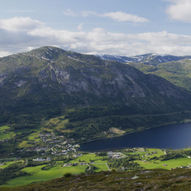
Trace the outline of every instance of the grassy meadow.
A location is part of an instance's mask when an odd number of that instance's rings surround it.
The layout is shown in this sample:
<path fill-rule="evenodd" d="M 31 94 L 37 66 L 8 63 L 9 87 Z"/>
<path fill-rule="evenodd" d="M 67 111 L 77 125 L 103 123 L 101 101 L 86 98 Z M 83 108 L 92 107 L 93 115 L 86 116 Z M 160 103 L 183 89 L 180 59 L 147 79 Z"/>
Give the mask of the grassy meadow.
<path fill-rule="evenodd" d="M 191 149 L 177 150 L 169 150 L 142 148 L 135 148 L 131 149 L 126 149 L 115 151 L 113 151 L 113 155 L 117 154 L 121 154 L 121 159 L 109 157 L 107 152 L 97 153 L 80 153 L 79 156 L 70 159 L 66 162 L 61 160 L 54 161 L 52 165 L 51 161 L 41 165 L 29 166 L 25 166 L 19 169 L 19 172 L 22 173 L 20 176 L 9 179 L 8 181 L 1 185 L 1 187 L 12 187 L 26 185 L 37 182 L 42 182 L 47 181 L 65 176 L 67 174 L 75 175 L 87 173 L 87 168 L 93 167 L 93 173 L 96 173 L 104 171 L 110 171 L 114 170 L 119 171 L 129 171 L 135 170 L 142 169 L 154 169 L 169 170 L 183 168 L 187 168 L 187 169 L 191 167 Z M 15 164 L 24 164 L 24 161 L 19 160 L 17 161 L 10 161 L 2 163 L 0 169 L 4 169 L 9 168 Z M 136 164 L 134 169 L 132 170 L 132 164 Z M 120 164 L 116 163 L 121 160 Z M 128 167 L 131 167 L 130 170 L 128 170 Z"/>

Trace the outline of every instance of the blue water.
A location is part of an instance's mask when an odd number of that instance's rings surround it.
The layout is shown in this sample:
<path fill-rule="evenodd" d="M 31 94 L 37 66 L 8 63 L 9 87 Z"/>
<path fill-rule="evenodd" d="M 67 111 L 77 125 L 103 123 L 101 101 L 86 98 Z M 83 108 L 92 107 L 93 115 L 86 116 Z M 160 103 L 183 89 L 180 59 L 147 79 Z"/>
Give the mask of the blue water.
<path fill-rule="evenodd" d="M 137 147 L 158 148 L 164 148 L 179 149 L 184 148 L 191 147 L 191 123 L 187 124 L 173 125 L 170 125 L 166 126 L 147 130 L 119 137 L 109 139 L 105 139 L 94 141 L 87 143 L 81 145 L 81 150 L 86 151 L 99 151 L 117 149 L 124 148 L 129 147 L 127 148 Z"/>

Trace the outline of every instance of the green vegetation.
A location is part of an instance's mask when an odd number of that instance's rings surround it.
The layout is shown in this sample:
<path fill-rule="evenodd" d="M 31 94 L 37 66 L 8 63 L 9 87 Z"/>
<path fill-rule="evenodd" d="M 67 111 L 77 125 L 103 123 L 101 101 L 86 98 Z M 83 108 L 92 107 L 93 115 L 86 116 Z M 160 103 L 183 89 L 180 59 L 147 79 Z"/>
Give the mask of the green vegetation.
<path fill-rule="evenodd" d="M 12 187 L 26 185 L 36 182 L 42 182 L 50 180 L 57 178 L 66 177 L 72 177 L 70 176 L 84 173 L 88 175 L 98 173 L 104 171 L 111 171 L 113 170 L 122 172 L 127 171 L 130 173 L 135 170 L 138 174 L 145 170 L 151 170 L 156 169 L 157 171 L 161 171 L 157 169 L 173 171 L 171 169 L 177 169 L 184 168 L 189 169 L 191 166 L 191 149 L 175 150 L 165 150 L 150 148 L 135 148 L 131 149 L 125 149 L 117 151 L 110 152 L 90 153 L 79 153 L 78 156 L 67 156 L 62 160 L 58 157 L 53 159 L 49 161 L 39 162 L 32 161 L 28 159 L 20 161 L 14 161 L 4 162 L 0 169 L 1 187 Z"/>
<path fill-rule="evenodd" d="M 50 130 L 48 131 L 55 130 L 53 131 L 57 131 L 61 133 L 67 132 L 65 130 L 66 126 L 69 122 L 69 120 L 64 117 L 66 116 L 60 116 L 58 117 L 49 119 L 49 120 L 45 122 L 44 127 L 45 128 Z"/>
<path fill-rule="evenodd" d="M 65 173 L 66 175 L 67 173 L 76 174 L 84 173 L 87 166 L 68 167 L 59 167 L 61 166 L 54 167 L 48 170 L 43 170 L 41 169 L 45 166 L 43 164 L 42 166 L 30 167 L 29 167 L 22 169 L 22 172 L 24 172 L 28 174 L 27 176 L 19 177 L 11 180 L 7 182 L 6 186 L 14 186 L 26 185 L 34 182 L 38 182 L 45 181 L 57 178 L 63 177 Z"/>
<path fill-rule="evenodd" d="M 150 63 L 133 63 L 129 64 L 144 72 L 148 74 L 153 74 L 157 75 L 166 79 L 172 83 L 178 86 L 191 90 L 191 63 L 190 59 L 182 59 L 182 60 L 170 62 L 154 64 L 152 62 Z"/>
<path fill-rule="evenodd" d="M 85 162 L 89 163 L 93 161 L 98 161 L 104 159 L 104 157 L 100 156 L 98 156 L 94 153 L 87 153 L 89 154 L 84 154 L 76 159 L 71 161 L 72 163 L 81 162 Z"/>
<path fill-rule="evenodd" d="M 186 123 L 191 121 L 191 96 L 190 92 L 176 86 L 161 78 L 154 75 L 147 75 L 126 64 L 104 61 L 94 56 L 80 54 L 50 47 L 45 47 L 26 53 L 0 58 L 0 75 L 1 79 L 0 94 L 0 151 L 1 155 L 0 170 L 0 185 L 6 187 L 12 187 L 26 185 L 37 182 L 42 182 L 37 185 L 43 189 L 31 186 L 17 189 L 24 190 L 42 190 L 49 185 L 50 190 L 59 185 L 68 191 L 73 185 L 70 181 L 74 180 L 75 188 L 79 190 L 88 190 L 96 185 L 98 190 L 108 189 L 113 190 L 119 189 L 123 190 L 135 188 L 141 188 L 146 185 L 144 189 L 151 190 L 153 185 L 159 190 L 167 189 L 163 184 L 169 176 L 172 180 L 172 186 L 177 186 L 180 182 L 184 186 L 183 180 L 190 180 L 186 174 L 191 165 L 191 149 L 180 150 L 176 151 L 170 150 L 136 148 L 110 152 L 92 153 L 83 153 L 79 151 L 79 144 L 101 138 L 108 138 L 156 127 L 171 124 Z M 161 76 L 179 86 L 191 89 L 191 69 L 189 60 L 180 60 L 182 61 L 156 64 L 156 62 L 150 63 L 132 64 L 146 73 Z M 175 168 L 175 175 L 171 178 L 170 170 Z M 56 178 L 61 178 L 44 184 L 43 181 L 49 181 Z M 14 160 L 9 159 L 13 157 L 21 157 Z M 161 179 L 156 183 L 158 175 Z M 188 168 L 181 171 L 179 168 Z M 177 179 L 182 174 L 183 178 Z M 176 180 L 177 185 L 173 185 Z"/>
<path fill-rule="evenodd" d="M 91 166 L 95 169 L 91 172 L 109 171 L 109 168 L 107 164 L 107 157 L 99 156 L 94 153 L 88 153 L 80 156 L 75 159 L 69 159 L 68 162 L 60 161 L 56 161 L 56 163 L 49 162 L 48 164 L 39 165 L 30 167 L 26 166 L 31 164 L 29 164 L 23 165 L 25 166 L 20 166 L 18 162 L 8 162 L 2 166 L 5 170 L 9 171 L 9 169 L 10 165 L 15 163 L 15 166 L 17 163 L 17 167 L 19 174 L 15 177 L 17 178 L 9 177 L 10 176 L 5 177 L 3 181 L 7 180 L 6 184 L 2 185 L 7 187 L 11 186 L 15 186 L 26 185 L 34 182 L 38 182 L 45 181 L 57 178 L 62 177 L 66 174 L 79 174 L 83 173 L 88 172 L 87 169 Z M 2 173 L 1 170 L 0 173 Z"/>
<path fill-rule="evenodd" d="M 14 138 L 16 134 L 12 131 L 11 132 L 11 128 L 8 126 L 1 126 L 0 129 L 0 141 L 9 140 Z"/>
<path fill-rule="evenodd" d="M 110 170 L 108 166 L 107 161 L 108 157 L 100 156 L 99 156 L 94 153 L 87 153 L 89 154 L 85 154 L 81 156 L 74 160 L 70 161 L 70 163 L 78 163 L 76 164 L 85 163 L 91 163 L 92 166 L 96 167 L 95 172 L 106 171 Z"/>
<path fill-rule="evenodd" d="M 58 137 L 63 135 L 65 139 L 73 140 L 76 144 L 101 138 L 108 138 L 147 129 L 169 124 L 173 124 L 191 121 L 191 97 L 190 93 L 182 89 L 171 84 L 163 79 L 153 75 L 147 75 L 126 64 L 112 62 L 103 60 L 95 56 L 88 55 L 84 55 L 52 47 L 44 47 L 26 53 L 9 56 L 0 59 L 0 74 L 2 81 L 0 92 L 0 151 L 3 156 L 9 157 L 11 152 L 15 157 L 22 149 L 27 150 L 34 150 L 38 147 L 45 147 L 40 135 L 48 133 Z M 173 73 L 177 70 L 178 75 L 189 77 L 189 72 L 185 75 L 186 71 L 189 70 L 189 61 L 184 60 L 185 66 L 181 68 L 169 65 L 164 69 Z M 145 67 L 149 72 L 154 72 L 155 67 L 159 67 L 156 63 L 153 66 L 142 64 L 141 67 Z M 4 125 L 11 128 L 3 128 Z"/>
<path fill-rule="evenodd" d="M 156 160 L 146 161 L 136 161 L 140 166 L 146 169 L 156 169 L 160 168 L 170 170 L 174 168 L 182 167 L 186 167 L 191 165 L 191 159 L 189 158 L 179 158 L 177 159 L 173 159 L 165 161 Z"/>
<path fill-rule="evenodd" d="M 191 186 L 190 169 L 178 169 L 170 171 L 156 169 L 158 170 L 148 170 L 121 172 L 114 171 L 110 172 L 102 172 L 94 174 L 86 175 L 84 174 L 76 176 L 72 176 L 69 174 L 65 177 L 49 181 L 44 183 L 32 184 L 27 186 L 15 188 L 1 188 L 1 191 L 32 191 L 36 190 L 41 191 L 65 191 L 72 190 L 85 191 L 94 190 L 111 191 L 109 190 L 115 191 L 124 190 L 131 191 L 135 191 L 143 189 L 146 190 L 162 190 L 171 191 L 190 190 Z"/>
<path fill-rule="evenodd" d="M 0 150 L 3 148 L 7 150 L 11 148 L 14 149 L 15 146 L 20 149 L 36 148 L 38 146 L 43 147 L 44 144 L 40 136 L 43 134 L 49 133 L 58 137 L 60 135 L 66 137 L 63 139 L 74 139 L 78 143 L 89 141 L 100 138 L 120 136 L 126 133 L 131 133 L 145 129 L 158 127 L 167 125 L 172 124 L 177 124 L 190 122 L 191 116 L 191 112 L 189 111 L 168 113 L 162 114 L 144 114 L 144 110 L 142 114 L 130 114 L 128 108 L 118 105 L 115 106 L 98 106 L 84 107 L 73 109 L 69 109 L 65 111 L 65 115 L 60 115 L 56 117 L 50 118 L 46 120 L 43 120 L 37 129 L 31 129 L 25 128 L 17 130 L 17 134 L 13 133 L 15 130 L 15 128 L 8 128 L 6 129 L 2 128 L 0 135 L 5 138 L 1 140 L 6 140 L 5 137 L 10 138 L 10 145 L 8 144 L 0 148 Z M 17 144 L 14 144 L 13 139 L 16 135 Z M 4 152 L 6 156 L 9 152 Z"/>
<path fill-rule="evenodd" d="M 125 133 L 130 133 L 145 129 L 158 127 L 173 124 L 178 124 L 183 123 L 190 122 L 191 116 L 191 112 L 189 111 L 180 112 L 176 112 L 161 114 L 162 113 L 154 114 L 144 114 L 147 111 L 143 111 L 143 114 L 130 114 L 129 109 L 123 106 L 117 105 L 115 106 L 104 106 L 100 107 L 96 106 L 78 108 L 74 110 L 67 112 L 65 118 L 69 120 L 66 126 L 65 125 L 65 130 L 73 130 L 66 136 L 74 138 L 79 142 L 90 141 L 94 139 L 103 138 L 107 137 L 108 138 L 112 137 L 119 136 Z M 118 132 L 112 131 L 111 128 L 119 130 Z M 123 133 L 117 133 L 121 131 Z"/>
<path fill-rule="evenodd" d="M 7 163 L 6 161 L 5 166 L 1 166 L 4 168 L 0 168 L 0 185 L 11 179 L 14 179 L 16 177 L 26 176 L 28 174 L 20 170 L 24 168 L 26 164 L 25 165 L 25 161 L 21 160 L 20 161 L 16 161 Z"/>
<path fill-rule="evenodd" d="M 177 168 L 190 168 L 191 164 L 191 159 L 190 155 L 191 153 L 191 149 L 182 150 L 172 151 L 174 150 L 169 150 L 165 151 L 158 149 L 145 149 L 145 151 L 137 151 L 130 154 L 132 156 L 132 160 L 136 163 L 138 164 L 145 169 L 157 169 L 162 168 L 160 169 L 165 169 L 169 170 Z"/>
<path fill-rule="evenodd" d="M 5 162 L 1 164 L 3 165 L 0 165 L 0 169 L 3 169 L 9 167 L 9 166 L 18 162 L 20 161 L 11 161 L 9 162 Z"/>

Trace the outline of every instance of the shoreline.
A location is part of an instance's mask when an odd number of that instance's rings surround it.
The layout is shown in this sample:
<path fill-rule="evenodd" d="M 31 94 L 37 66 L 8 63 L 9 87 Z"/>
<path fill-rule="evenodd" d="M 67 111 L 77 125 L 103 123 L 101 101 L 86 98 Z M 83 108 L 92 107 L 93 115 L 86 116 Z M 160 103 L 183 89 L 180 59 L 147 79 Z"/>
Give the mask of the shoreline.
<path fill-rule="evenodd" d="M 142 130 L 134 130 L 136 131 L 126 133 L 121 136 L 114 136 L 109 138 L 105 137 L 107 138 L 100 138 L 96 139 L 81 143 L 79 143 L 80 145 L 80 151 L 85 152 L 94 152 L 90 150 L 82 150 L 81 147 L 82 145 L 86 145 L 86 144 L 99 141 L 108 140 L 108 141 L 116 138 L 124 137 L 128 135 L 134 134 L 142 132 L 153 129 L 159 128 L 172 127 L 170 126 L 175 127 L 173 126 L 178 125 L 191 124 L 191 121 L 185 122 L 186 121 L 182 121 L 180 122 L 174 122 L 168 123 L 153 127 L 141 129 Z M 135 147 L 119 147 L 117 148 L 112 148 L 109 150 L 115 150 L 129 148 L 137 148 Z M 98 150 L 96 151 L 95 152 L 100 152 L 105 151 L 110 149 L 108 148 L 109 149 L 104 149 Z M 149 148 L 147 147 L 143 147 L 145 146 L 141 147 L 141 146 L 138 148 Z M 186 147 L 182 148 L 180 149 L 183 149 L 188 148 Z M 159 148 L 162 149 L 168 149 L 166 148 Z M 172 149 L 175 150 L 180 150 L 178 149 Z M 170 149 L 172 148 L 167 148 Z"/>

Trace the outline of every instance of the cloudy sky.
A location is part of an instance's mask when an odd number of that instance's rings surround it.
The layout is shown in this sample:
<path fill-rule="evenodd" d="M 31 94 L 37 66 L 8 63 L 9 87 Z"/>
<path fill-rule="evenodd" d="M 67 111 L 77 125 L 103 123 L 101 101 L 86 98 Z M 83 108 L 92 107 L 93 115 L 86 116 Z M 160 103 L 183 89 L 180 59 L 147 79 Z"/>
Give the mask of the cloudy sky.
<path fill-rule="evenodd" d="M 67 50 L 71 50 L 83 53 L 94 54 L 109 54 L 131 56 L 139 54 L 150 53 L 184 55 L 191 55 L 191 0 L 93 0 L 4 0 L 0 0 L 0 57 L 14 53 L 26 51 L 39 47 L 47 45 L 56 46 Z"/>

